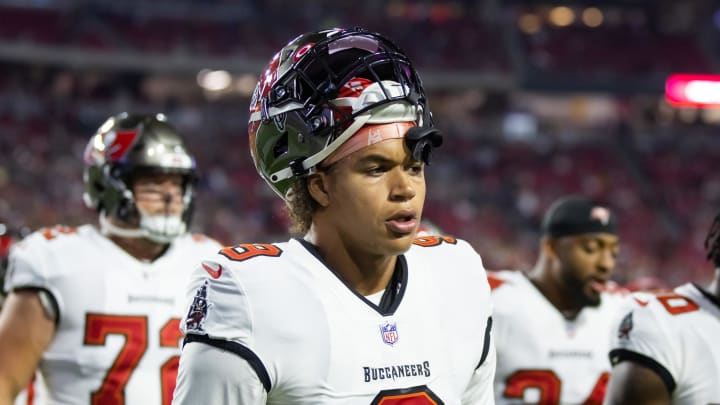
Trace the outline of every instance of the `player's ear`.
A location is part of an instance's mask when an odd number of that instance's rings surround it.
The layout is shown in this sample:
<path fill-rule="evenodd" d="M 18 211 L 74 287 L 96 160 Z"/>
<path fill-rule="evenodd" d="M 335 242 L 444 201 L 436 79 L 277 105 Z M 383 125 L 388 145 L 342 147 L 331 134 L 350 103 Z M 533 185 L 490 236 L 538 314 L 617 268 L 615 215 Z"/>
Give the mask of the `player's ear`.
<path fill-rule="evenodd" d="M 329 194 L 327 190 L 328 180 L 328 174 L 322 171 L 318 171 L 308 177 L 307 182 L 307 186 L 309 195 L 322 207 L 327 207 L 329 204 Z"/>

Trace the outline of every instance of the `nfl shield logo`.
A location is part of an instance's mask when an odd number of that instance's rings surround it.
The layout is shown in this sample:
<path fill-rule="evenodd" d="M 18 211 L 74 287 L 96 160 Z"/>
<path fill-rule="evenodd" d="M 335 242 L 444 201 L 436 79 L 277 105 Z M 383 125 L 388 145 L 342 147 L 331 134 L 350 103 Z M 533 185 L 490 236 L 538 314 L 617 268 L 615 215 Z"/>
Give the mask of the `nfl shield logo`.
<path fill-rule="evenodd" d="M 387 345 L 393 346 L 398 340 L 398 333 L 396 323 L 392 323 L 386 322 L 385 324 L 380 326 L 381 335 L 384 343 L 389 344 Z"/>

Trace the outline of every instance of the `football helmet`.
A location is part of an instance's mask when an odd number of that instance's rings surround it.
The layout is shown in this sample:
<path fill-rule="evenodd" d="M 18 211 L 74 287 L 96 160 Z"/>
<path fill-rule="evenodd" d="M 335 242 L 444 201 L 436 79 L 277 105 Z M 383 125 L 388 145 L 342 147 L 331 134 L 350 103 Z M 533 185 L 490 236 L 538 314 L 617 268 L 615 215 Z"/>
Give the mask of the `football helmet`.
<path fill-rule="evenodd" d="M 135 115 L 123 113 L 107 119 L 91 138 L 85 149 L 84 156 L 85 167 L 84 176 L 85 190 L 83 198 L 88 207 L 97 210 L 100 214 L 100 223 L 104 232 L 126 237 L 144 237 L 159 243 L 169 243 L 172 239 L 187 231 L 193 211 L 194 185 L 196 181 L 196 165 L 194 157 L 189 153 L 181 136 L 162 114 L 152 115 Z M 177 173 L 182 175 L 184 182 L 183 202 L 184 208 L 181 217 L 160 216 L 160 217 L 145 215 L 137 209 L 131 186 L 131 182 L 134 176 L 148 173 Z M 135 217 L 139 218 L 139 229 L 130 229 L 120 228 L 107 221 L 107 215 L 126 222 Z"/>
<path fill-rule="evenodd" d="M 313 172 L 319 164 L 366 124 L 378 124 L 410 121 L 413 125 L 404 136 L 414 159 L 428 162 L 431 149 L 442 144 L 442 136 L 434 126 L 421 80 L 407 56 L 392 42 L 379 34 L 356 28 L 348 30 L 338 29 L 327 30 L 300 35 L 280 50 L 271 60 L 261 75 L 251 100 L 248 130 L 251 153 L 257 170 L 275 192 L 285 199 L 293 180 Z M 355 97 L 345 97 L 346 89 L 357 82 L 367 83 Z"/>

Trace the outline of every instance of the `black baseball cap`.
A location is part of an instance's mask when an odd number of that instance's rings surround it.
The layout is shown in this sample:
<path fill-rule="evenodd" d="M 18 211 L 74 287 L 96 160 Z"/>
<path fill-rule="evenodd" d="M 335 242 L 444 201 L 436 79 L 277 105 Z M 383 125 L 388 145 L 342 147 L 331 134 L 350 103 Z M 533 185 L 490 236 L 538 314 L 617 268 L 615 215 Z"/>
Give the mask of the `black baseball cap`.
<path fill-rule="evenodd" d="M 588 233 L 602 233 L 617 234 L 617 225 L 615 216 L 609 208 L 586 197 L 580 196 L 566 196 L 555 201 L 550 207 L 544 216 L 541 228 L 543 235 L 555 238 Z"/>

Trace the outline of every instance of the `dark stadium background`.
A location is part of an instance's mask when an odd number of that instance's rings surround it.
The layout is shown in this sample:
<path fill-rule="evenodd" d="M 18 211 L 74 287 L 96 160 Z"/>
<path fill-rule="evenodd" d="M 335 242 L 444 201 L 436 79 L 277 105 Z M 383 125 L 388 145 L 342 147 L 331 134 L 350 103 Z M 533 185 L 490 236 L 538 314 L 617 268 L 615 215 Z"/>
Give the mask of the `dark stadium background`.
<path fill-rule="evenodd" d="M 416 63 L 427 87 L 437 123 L 448 137 L 428 171 L 429 193 L 425 215 L 446 233 L 468 239 L 482 255 L 489 269 L 527 269 L 535 261 L 540 215 L 555 198 L 567 193 L 582 193 L 607 202 L 618 212 L 623 246 L 616 279 L 624 283 L 640 277 L 654 277 L 668 285 L 711 278 L 711 264 L 704 260 L 703 240 L 720 205 L 720 141 L 718 109 L 672 108 L 663 98 L 664 81 L 671 72 L 716 73 L 720 62 L 720 2 L 708 0 L 545 1 L 461 0 L 323 1 L 137 0 L 0 0 L 0 221 L 12 232 L 25 233 L 45 225 L 96 222 L 96 215 L 82 205 L 82 149 L 91 135 L 107 116 L 122 111 L 166 113 L 188 139 L 202 171 L 194 228 L 227 243 L 286 239 L 282 205 L 256 174 L 248 153 L 246 129 L 248 100 L 260 69 L 283 44 L 301 32 L 323 28 L 361 26 L 384 33 L 401 45 Z"/>

